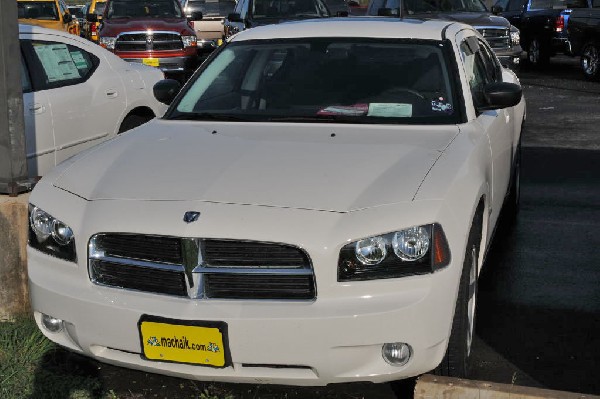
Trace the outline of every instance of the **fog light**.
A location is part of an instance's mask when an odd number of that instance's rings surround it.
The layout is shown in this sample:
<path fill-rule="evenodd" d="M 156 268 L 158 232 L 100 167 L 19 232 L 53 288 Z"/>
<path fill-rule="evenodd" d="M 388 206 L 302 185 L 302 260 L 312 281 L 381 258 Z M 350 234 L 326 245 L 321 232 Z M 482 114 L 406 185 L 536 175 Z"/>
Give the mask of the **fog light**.
<path fill-rule="evenodd" d="M 382 348 L 382 355 L 385 361 L 390 364 L 394 366 L 402 366 L 406 364 L 409 360 L 411 356 L 412 352 L 411 348 L 408 344 L 404 343 L 385 343 Z"/>
<path fill-rule="evenodd" d="M 42 314 L 41 321 L 42 321 L 42 325 L 49 331 L 55 333 L 61 331 L 63 327 L 63 321 L 60 319 L 44 314 Z"/>

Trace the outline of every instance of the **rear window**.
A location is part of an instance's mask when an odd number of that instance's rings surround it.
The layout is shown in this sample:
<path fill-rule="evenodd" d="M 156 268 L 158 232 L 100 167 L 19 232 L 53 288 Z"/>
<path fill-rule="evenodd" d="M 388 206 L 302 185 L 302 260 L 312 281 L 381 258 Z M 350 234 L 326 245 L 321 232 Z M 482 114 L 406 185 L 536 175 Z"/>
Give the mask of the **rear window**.
<path fill-rule="evenodd" d="M 569 8 L 566 0 L 531 0 L 529 7 L 530 10 L 539 9 L 564 9 Z M 573 1 L 569 0 L 569 7 Z"/>
<path fill-rule="evenodd" d="M 416 123 L 433 124 L 456 123 L 459 117 L 446 61 L 443 43 L 434 41 L 412 41 L 316 38 L 259 42 L 231 43 L 216 56 L 191 85 L 171 115 L 172 119 L 192 119 L 311 122 L 330 121 L 348 123 Z"/>
<path fill-rule="evenodd" d="M 106 3 L 104 2 L 97 2 L 95 8 L 95 14 L 102 15 L 104 12 L 106 5 Z"/>

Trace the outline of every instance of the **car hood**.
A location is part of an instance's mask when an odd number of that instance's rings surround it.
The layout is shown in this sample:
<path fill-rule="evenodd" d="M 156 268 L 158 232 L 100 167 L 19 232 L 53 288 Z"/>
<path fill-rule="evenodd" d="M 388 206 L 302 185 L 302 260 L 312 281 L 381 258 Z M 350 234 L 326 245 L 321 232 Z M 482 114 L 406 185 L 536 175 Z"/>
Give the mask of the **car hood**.
<path fill-rule="evenodd" d="M 451 21 L 460 22 L 476 27 L 483 27 L 496 26 L 509 27 L 510 25 L 507 19 L 501 16 L 497 16 L 486 12 L 437 12 L 439 13 L 412 14 L 410 18 L 425 18 L 442 19 Z"/>
<path fill-rule="evenodd" d="M 424 126 L 256 123 L 217 123 L 155 120 L 95 148 L 71 162 L 53 182 L 55 186 L 89 200 L 163 200 L 180 201 L 189 200 L 343 212 L 412 200 L 426 175 L 443 151 L 458 133 L 458 126 Z"/>
<path fill-rule="evenodd" d="M 115 18 L 108 20 L 104 19 L 103 22 L 100 34 L 104 36 L 115 36 L 120 33 L 133 31 L 137 32 L 156 31 L 176 32 L 182 34 L 188 34 L 191 30 L 186 19 L 184 18 L 162 18 L 153 17 L 149 18 L 138 18 L 134 19 L 122 18 Z"/>

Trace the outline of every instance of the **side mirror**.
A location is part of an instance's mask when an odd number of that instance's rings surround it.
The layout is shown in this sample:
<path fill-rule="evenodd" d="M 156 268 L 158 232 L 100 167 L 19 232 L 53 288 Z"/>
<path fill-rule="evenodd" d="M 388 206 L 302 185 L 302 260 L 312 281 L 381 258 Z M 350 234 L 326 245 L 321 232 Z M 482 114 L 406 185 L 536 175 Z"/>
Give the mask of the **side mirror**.
<path fill-rule="evenodd" d="M 69 23 L 73 21 L 73 18 L 71 14 L 65 14 L 64 13 L 63 18 L 64 23 Z"/>
<path fill-rule="evenodd" d="M 156 83 L 153 87 L 153 93 L 156 99 L 163 104 L 170 105 L 173 100 L 179 92 L 181 88 L 181 84 L 177 80 L 171 79 L 165 79 Z"/>
<path fill-rule="evenodd" d="M 199 11 L 194 11 L 196 12 L 193 12 L 187 16 L 187 19 L 191 21 L 195 21 L 202 20 L 203 18 L 203 13 Z"/>
<path fill-rule="evenodd" d="M 522 95 L 522 90 L 520 86 L 514 83 L 502 82 L 496 82 L 488 84 L 484 88 L 484 96 L 488 104 L 477 109 L 482 110 L 501 109 L 517 105 L 521 101 Z"/>
<path fill-rule="evenodd" d="M 92 13 L 88 13 L 87 15 L 86 13 L 86 20 L 89 22 L 98 22 L 98 17 L 97 15 Z"/>
<path fill-rule="evenodd" d="M 231 22 L 244 22 L 241 17 L 240 14 L 236 13 L 230 13 L 232 14 L 228 14 L 227 19 Z"/>
<path fill-rule="evenodd" d="M 347 11 L 338 11 L 336 14 L 337 17 L 347 17 L 349 16 L 349 12 Z"/>
<path fill-rule="evenodd" d="M 491 12 L 495 15 L 497 15 L 503 12 L 504 11 L 501 5 L 495 5 L 491 7 Z"/>

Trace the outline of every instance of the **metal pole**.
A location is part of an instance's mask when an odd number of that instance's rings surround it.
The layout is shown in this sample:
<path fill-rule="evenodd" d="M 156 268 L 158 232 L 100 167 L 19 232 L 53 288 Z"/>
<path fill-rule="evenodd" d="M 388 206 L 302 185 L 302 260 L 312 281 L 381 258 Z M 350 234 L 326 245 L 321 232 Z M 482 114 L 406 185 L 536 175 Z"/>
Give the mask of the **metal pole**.
<path fill-rule="evenodd" d="M 0 0 L 0 194 L 7 194 L 14 196 L 31 188 L 28 178 L 26 155 L 23 108 L 23 99 L 21 81 L 21 55 L 18 35 L 17 2 Z"/>

